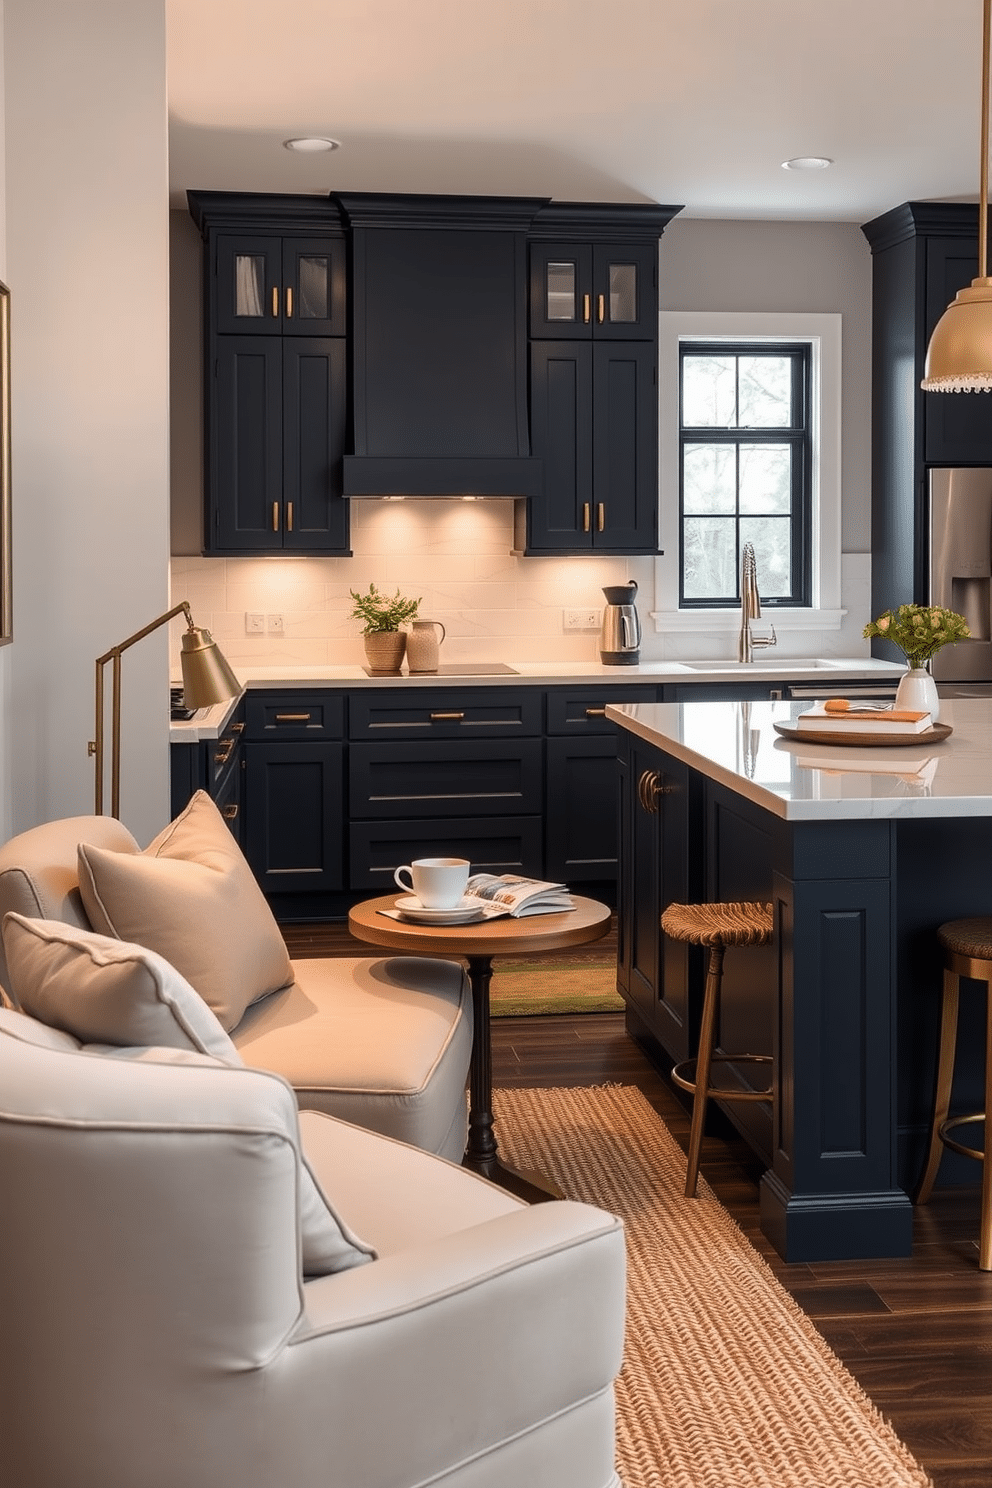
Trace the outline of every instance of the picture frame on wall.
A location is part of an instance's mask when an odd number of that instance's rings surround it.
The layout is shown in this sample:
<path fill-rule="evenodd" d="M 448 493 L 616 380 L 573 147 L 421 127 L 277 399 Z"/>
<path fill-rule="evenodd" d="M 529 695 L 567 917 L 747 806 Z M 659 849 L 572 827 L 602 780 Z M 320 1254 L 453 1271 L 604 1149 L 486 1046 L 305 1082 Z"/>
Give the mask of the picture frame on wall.
<path fill-rule="evenodd" d="M 10 290 L 0 281 L 0 646 L 12 642 L 11 472 L 10 393 Z"/>

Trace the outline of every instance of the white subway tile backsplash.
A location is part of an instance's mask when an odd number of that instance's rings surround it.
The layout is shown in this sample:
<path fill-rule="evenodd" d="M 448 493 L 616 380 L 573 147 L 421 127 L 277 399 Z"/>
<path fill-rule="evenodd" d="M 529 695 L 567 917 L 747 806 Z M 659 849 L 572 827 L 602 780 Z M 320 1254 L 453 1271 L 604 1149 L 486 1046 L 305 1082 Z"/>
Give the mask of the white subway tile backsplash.
<path fill-rule="evenodd" d="M 597 661 L 598 632 L 563 632 L 563 609 L 603 607 L 603 586 L 636 580 L 643 630 L 641 654 L 644 661 L 726 655 L 735 622 L 729 620 L 727 635 L 657 634 L 646 617 L 654 607 L 654 559 L 594 556 L 524 558 L 514 555 L 511 501 L 353 501 L 351 558 L 173 558 L 171 568 L 173 603 L 188 599 L 196 623 L 213 631 L 233 666 L 285 662 L 315 665 L 361 663 L 363 654 L 360 626 L 351 616 L 351 591 L 364 592 L 372 581 L 383 591 L 421 597 L 420 615 L 440 620 L 447 628 L 443 654 L 450 660 Z M 778 653 L 863 656 L 869 649 L 861 634 L 869 615 L 870 555 L 848 553 L 842 557 L 842 604 L 847 612 L 839 631 L 794 634 Z M 244 626 L 245 611 L 282 614 L 284 635 L 246 636 Z M 181 627 L 172 638 L 177 669 Z"/>

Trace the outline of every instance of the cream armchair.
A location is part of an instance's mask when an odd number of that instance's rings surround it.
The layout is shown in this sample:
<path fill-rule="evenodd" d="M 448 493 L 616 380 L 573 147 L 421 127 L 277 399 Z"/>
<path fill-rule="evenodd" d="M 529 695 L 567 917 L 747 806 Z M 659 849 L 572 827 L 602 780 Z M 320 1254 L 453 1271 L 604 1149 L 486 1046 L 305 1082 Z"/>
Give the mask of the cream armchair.
<path fill-rule="evenodd" d="M 319 1110 L 458 1161 L 464 1152 L 467 1128 L 466 1088 L 473 1033 L 472 996 L 461 964 L 428 958 L 367 956 L 291 961 L 268 906 L 230 832 L 210 799 L 199 791 L 181 815 L 143 851 L 123 824 L 107 816 L 81 816 L 42 824 L 0 845 L 0 923 L 10 910 L 34 919 L 57 921 L 146 946 L 175 966 L 210 1006 L 247 1064 L 282 1074 L 294 1088 L 300 1107 Z M 0 987 L 13 991 L 4 954 L 0 946 Z"/>
<path fill-rule="evenodd" d="M 624 1307 L 624 1246 L 620 1222 L 594 1208 L 565 1202 L 530 1207 L 452 1163 L 319 1113 L 297 1113 L 293 1093 L 280 1077 L 173 1050 L 96 1050 L 17 1011 L 0 1008 L 0 1319 L 0 1482 L 15 1488 L 466 1488 L 615 1488 L 612 1383 L 620 1364 Z M 314 1204 L 323 1205 L 324 1248 L 313 1262 Z M 305 1279 L 305 1265 L 339 1268 Z"/>

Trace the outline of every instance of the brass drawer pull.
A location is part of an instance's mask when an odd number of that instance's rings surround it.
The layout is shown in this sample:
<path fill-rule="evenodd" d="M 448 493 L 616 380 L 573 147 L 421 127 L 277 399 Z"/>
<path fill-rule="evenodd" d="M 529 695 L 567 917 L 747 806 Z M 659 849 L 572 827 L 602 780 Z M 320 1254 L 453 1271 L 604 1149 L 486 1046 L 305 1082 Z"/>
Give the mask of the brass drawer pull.
<path fill-rule="evenodd" d="M 274 501 L 272 504 L 272 532 L 279 532 L 279 503 Z"/>
<path fill-rule="evenodd" d="M 291 286 L 287 286 L 285 293 L 286 311 L 286 318 L 292 318 L 293 314 L 293 291 Z"/>
<path fill-rule="evenodd" d="M 463 711 L 438 711 L 440 712 L 430 712 L 429 717 L 430 722 L 441 721 L 462 721 L 465 716 Z"/>
<path fill-rule="evenodd" d="M 587 293 L 583 295 L 583 322 L 589 325 L 591 317 L 591 296 Z"/>
<path fill-rule="evenodd" d="M 287 501 L 287 532 L 293 532 L 293 501 Z"/>
<path fill-rule="evenodd" d="M 233 733 L 242 733 L 245 727 L 244 721 L 232 723 L 231 728 Z"/>
<path fill-rule="evenodd" d="M 304 713 L 287 713 L 275 715 L 275 723 L 306 723 L 310 721 L 311 717 L 310 712 Z"/>
<path fill-rule="evenodd" d="M 272 316 L 277 319 L 279 312 L 279 294 L 278 287 L 273 286 L 272 291 Z"/>
<path fill-rule="evenodd" d="M 235 738 L 221 740 L 221 746 L 215 754 L 214 759 L 215 763 L 220 764 L 226 763 L 230 757 L 235 745 Z"/>
<path fill-rule="evenodd" d="M 603 705 L 598 707 L 587 707 L 585 710 L 585 716 L 588 718 L 594 718 L 605 717 L 607 708 Z"/>
<path fill-rule="evenodd" d="M 239 811 L 239 803 L 232 803 L 223 807 L 221 813 L 224 819 L 231 822 L 237 818 Z"/>
<path fill-rule="evenodd" d="M 598 297 L 598 323 L 603 324 L 605 320 L 605 295 L 601 294 Z"/>
<path fill-rule="evenodd" d="M 597 503 L 597 530 L 602 533 L 605 529 L 605 503 Z"/>
<path fill-rule="evenodd" d="M 582 528 L 583 532 L 589 532 L 591 524 L 591 510 L 589 502 L 584 502 L 582 506 Z"/>

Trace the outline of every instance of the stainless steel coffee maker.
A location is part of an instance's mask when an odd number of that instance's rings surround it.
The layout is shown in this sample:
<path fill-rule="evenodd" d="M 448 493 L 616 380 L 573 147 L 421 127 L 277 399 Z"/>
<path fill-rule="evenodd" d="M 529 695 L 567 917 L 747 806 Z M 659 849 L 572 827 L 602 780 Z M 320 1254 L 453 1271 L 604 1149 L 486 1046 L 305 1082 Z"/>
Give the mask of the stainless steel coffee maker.
<path fill-rule="evenodd" d="M 600 655 L 603 665 L 633 665 L 638 663 L 641 634 L 640 624 L 634 602 L 638 586 L 634 580 L 624 585 L 604 587 L 603 592 L 607 601 L 603 611 L 600 641 Z"/>

